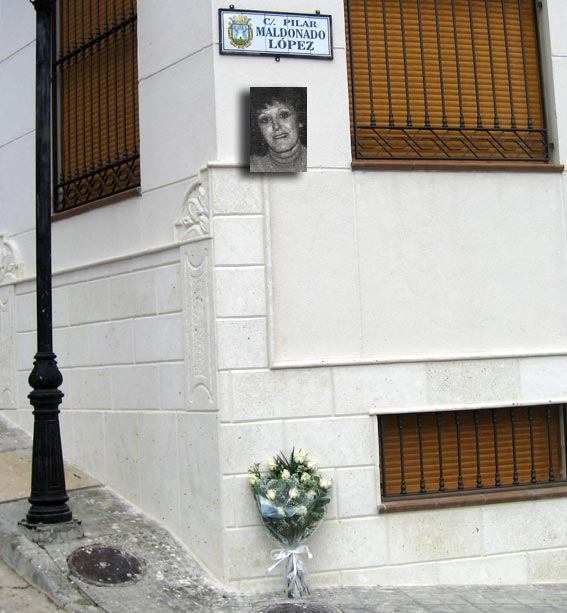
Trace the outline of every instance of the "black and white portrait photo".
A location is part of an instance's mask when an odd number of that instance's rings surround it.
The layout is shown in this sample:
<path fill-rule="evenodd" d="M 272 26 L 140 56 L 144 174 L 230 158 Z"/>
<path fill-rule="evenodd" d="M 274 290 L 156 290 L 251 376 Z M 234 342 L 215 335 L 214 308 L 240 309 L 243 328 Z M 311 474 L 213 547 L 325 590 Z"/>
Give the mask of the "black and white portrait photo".
<path fill-rule="evenodd" d="M 250 87 L 250 172 L 270 173 L 275 172 L 305 172 L 307 168 L 307 87 Z"/>

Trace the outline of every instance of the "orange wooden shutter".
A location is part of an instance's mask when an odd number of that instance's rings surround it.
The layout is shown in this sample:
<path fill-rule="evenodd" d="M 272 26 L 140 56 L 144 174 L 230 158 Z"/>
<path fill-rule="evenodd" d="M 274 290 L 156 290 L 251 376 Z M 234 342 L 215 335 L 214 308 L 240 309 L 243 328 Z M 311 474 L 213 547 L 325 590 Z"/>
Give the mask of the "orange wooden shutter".
<path fill-rule="evenodd" d="M 59 102 L 57 115 L 58 147 L 58 188 L 56 192 L 56 211 L 64 210 L 118 193 L 140 184 L 139 153 L 136 12 L 136 0 L 62 0 L 59 4 L 59 60 L 57 64 L 58 89 L 56 94 Z"/>
<path fill-rule="evenodd" d="M 421 477 L 420 449 L 418 420 L 421 419 L 421 449 L 426 493 L 435 493 L 439 492 L 441 479 L 440 462 L 442 458 L 443 478 L 445 491 L 478 488 L 475 412 L 478 417 L 478 432 L 481 484 L 483 488 L 495 487 L 496 481 L 496 461 L 498 457 L 498 473 L 501 486 L 514 486 L 514 443 L 516 452 L 517 485 L 527 485 L 550 481 L 550 469 L 556 481 L 560 479 L 562 471 L 562 454 L 560 413 L 557 407 L 517 407 L 512 409 L 504 408 L 492 410 L 466 411 L 456 411 L 403 415 L 400 422 L 398 415 L 380 416 L 381 439 L 381 473 L 386 495 L 399 495 L 402 490 L 402 477 L 400 440 L 403 441 L 404 475 L 405 486 L 408 494 L 420 492 Z M 459 467 L 457 427 L 456 416 L 459 420 L 461 456 L 461 472 Z M 438 417 L 441 421 L 441 445 L 439 441 Z M 493 416 L 496 417 L 496 447 L 495 442 Z M 514 436 L 512 436 L 512 415 L 514 415 Z M 550 414 L 548 439 L 547 410 Z M 530 414 L 532 418 L 532 434 L 530 435 Z M 460 488 L 459 474 L 463 477 Z M 532 475 L 532 450 L 534 472 Z"/>
<path fill-rule="evenodd" d="M 379 157 L 479 159 L 545 159 L 547 152 L 541 132 L 545 130 L 539 66 L 535 0 L 348 0 L 346 4 L 350 46 L 349 61 L 351 73 L 351 108 L 361 144 L 356 157 L 372 156 L 372 142 Z M 399 157 L 380 145 L 381 139 L 399 139 Z M 416 147 L 412 152 L 412 138 Z"/>

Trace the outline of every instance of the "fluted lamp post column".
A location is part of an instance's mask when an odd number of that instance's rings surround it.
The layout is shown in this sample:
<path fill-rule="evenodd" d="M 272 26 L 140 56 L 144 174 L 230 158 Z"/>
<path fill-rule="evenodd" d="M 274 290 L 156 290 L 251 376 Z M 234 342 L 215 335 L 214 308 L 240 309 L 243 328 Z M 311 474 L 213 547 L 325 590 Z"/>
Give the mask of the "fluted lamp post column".
<path fill-rule="evenodd" d="M 52 280 L 51 257 L 51 110 L 52 12 L 55 4 L 54 0 L 31 0 L 36 12 L 36 242 L 37 312 L 37 351 L 29 380 L 30 386 L 34 389 L 28 396 L 34 408 L 34 425 L 30 507 L 24 523 L 28 525 L 53 524 L 72 521 L 72 513 L 67 505 L 68 497 L 66 490 L 64 468 L 58 415 L 63 393 L 58 389 L 62 382 L 62 376 L 58 368 L 52 342 Z"/>

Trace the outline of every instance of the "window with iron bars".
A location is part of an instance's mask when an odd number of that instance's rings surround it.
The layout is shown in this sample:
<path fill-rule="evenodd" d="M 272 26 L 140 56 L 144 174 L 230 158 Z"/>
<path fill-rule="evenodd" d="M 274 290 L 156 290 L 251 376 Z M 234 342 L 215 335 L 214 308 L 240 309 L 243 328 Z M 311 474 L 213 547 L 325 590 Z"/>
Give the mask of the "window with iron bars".
<path fill-rule="evenodd" d="M 565 482 L 565 424 L 566 405 L 532 406 L 385 415 L 378 416 L 379 426 L 380 469 L 382 500 L 388 501 L 447 494 L 485 492 L 538 487 Z"/>
<path fill-rule="evenodd" d="M 137 61 L 137 0 L 60 0 L 57 4 L 56 24 L 57 40 L 57 52 L 54 64 L 54 124 L 56 133 L 54 159 L 54 213 L 60 213 L 119 194 L 140 186 Z"/>
<path fill-rule="evenodd" d="M 537 19 L 538 4 L 537 0 L 345 0 L 349 70 L 349 85 L 353 158 L 357 160 L 436 160 L 542 162 L 549 161 L 539 55 Z"/>

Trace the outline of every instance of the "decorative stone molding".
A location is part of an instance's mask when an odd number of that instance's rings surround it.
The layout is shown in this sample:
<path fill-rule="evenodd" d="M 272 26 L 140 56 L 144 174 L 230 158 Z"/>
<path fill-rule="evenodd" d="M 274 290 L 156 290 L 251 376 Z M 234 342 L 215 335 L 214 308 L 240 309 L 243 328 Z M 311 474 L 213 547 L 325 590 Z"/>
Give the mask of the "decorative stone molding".
<path fill-rule="evenodd" d="M 183 248 L 181 254 L 183 266 L 184 292 L 183 313 L 184 317 L 187 393 L 188 402 L 190 410 L 212 410 L 216 409 L 215 398 L 215 372 L 213 360 L 214 334 L 210 241 L 199 241 L 190 244 Z"/>
<path fill-rule="evenodd" d="M 208 175 L 206 171 L 201 171 L 196 181 L 192 183 L 187 192 L 184 199 L 180 218 L 175 224 L 175 237 L 177 241 L 181 241 L 193 238 L 209 237 L 210 233 L 210 205 L 208 185 Z"/>
<path fill-rule="evenodd" d="M 23 265 L 20 259 L 16 246 L 6 238 L 6 235 L 0 234 L 0 284 L 9 283 L 13 282 L 23 276 Z"/>
<path fill-rule="evenodd" d="M 9 409 L 16 408 L 16 377 L 15 354 L 15 338 L 13 318 L 14 291 L 13 287 L 7 286 L 5 287 L 0 287 L 0 409 Z"/>

